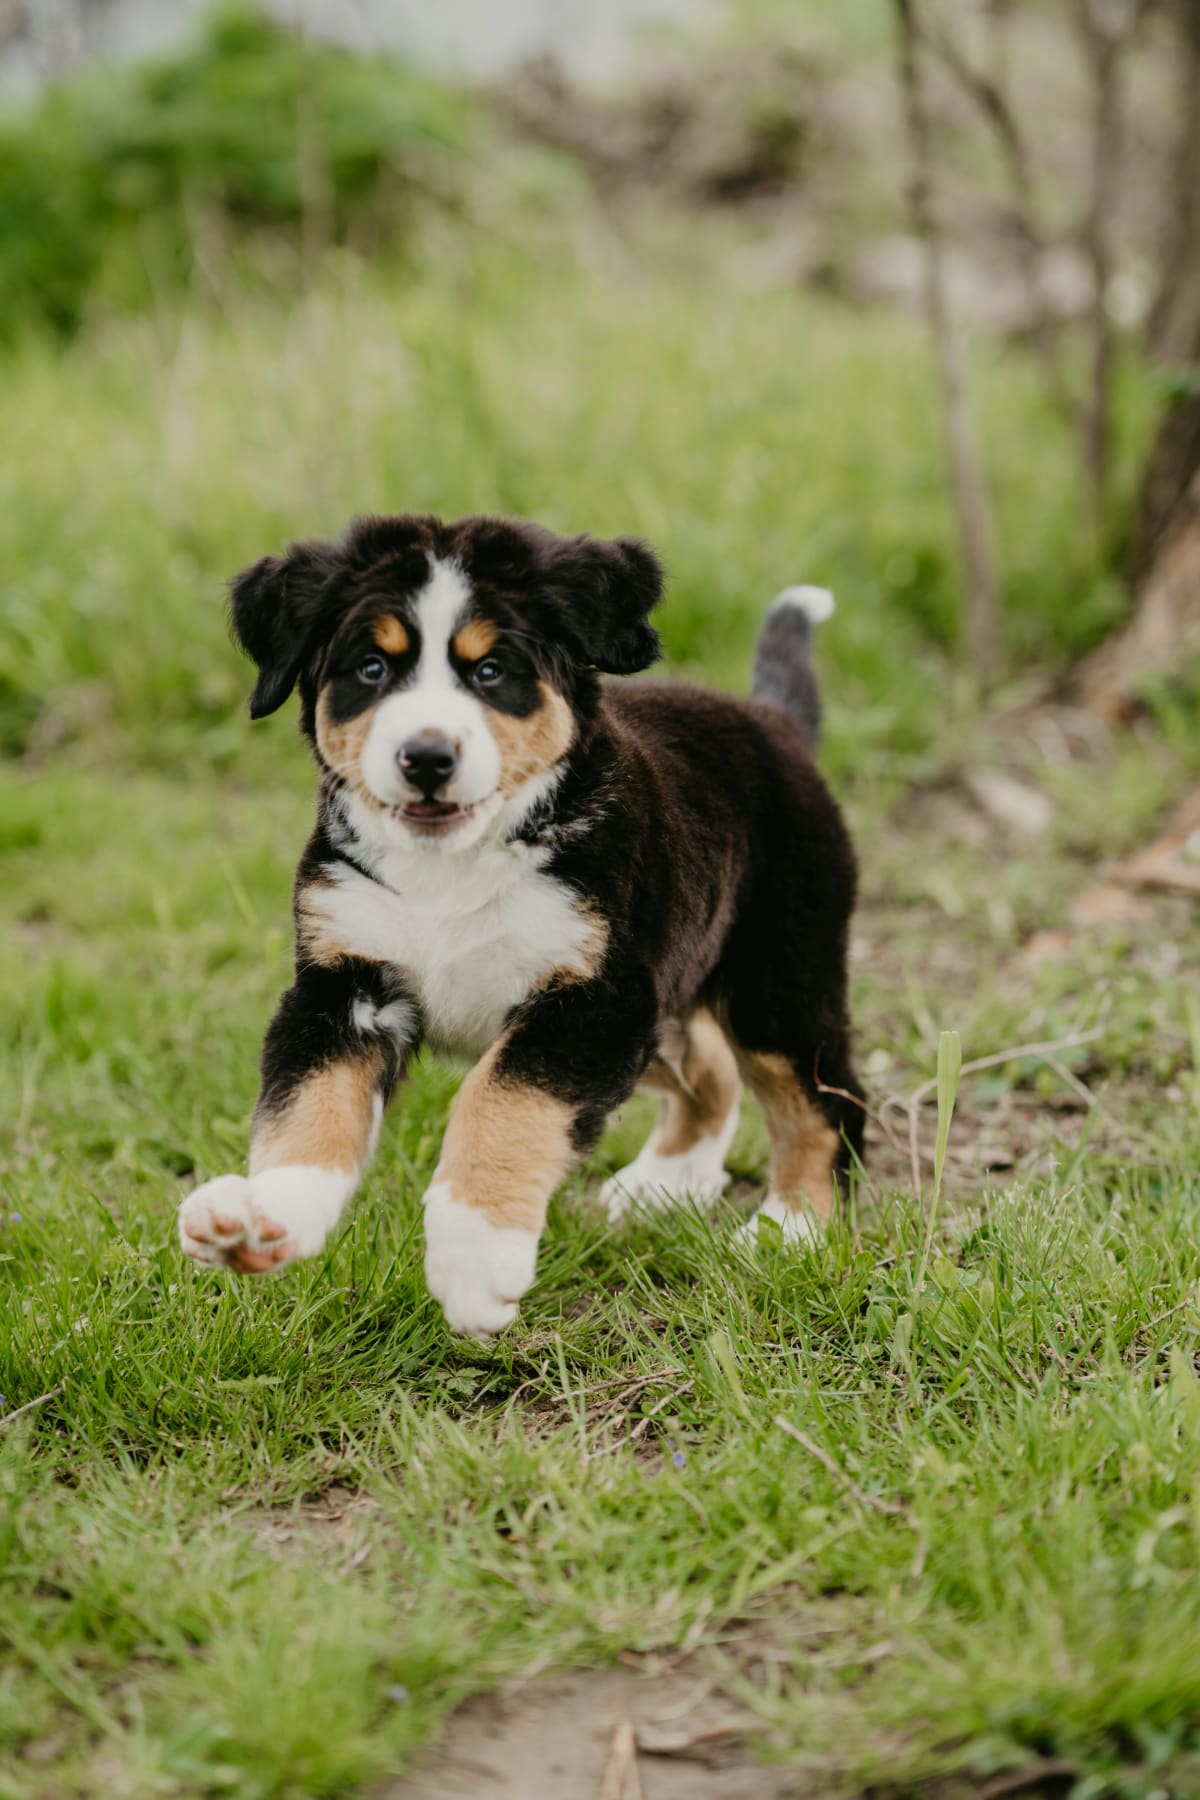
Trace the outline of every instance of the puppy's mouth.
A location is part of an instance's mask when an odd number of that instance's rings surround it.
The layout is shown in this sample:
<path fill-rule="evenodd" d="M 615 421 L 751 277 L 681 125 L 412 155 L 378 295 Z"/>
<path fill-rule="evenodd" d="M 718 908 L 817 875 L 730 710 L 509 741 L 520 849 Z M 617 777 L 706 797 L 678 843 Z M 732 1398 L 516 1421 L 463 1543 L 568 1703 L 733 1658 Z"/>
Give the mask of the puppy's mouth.
<path fill-rule="evenodd" d="M 391 810 L 407 826 L 423 836 L 445 836 L 472 816 L 476 809 L 475 805 L 462 805 L 447 801 L 428 800 L 410 802 Z"/>

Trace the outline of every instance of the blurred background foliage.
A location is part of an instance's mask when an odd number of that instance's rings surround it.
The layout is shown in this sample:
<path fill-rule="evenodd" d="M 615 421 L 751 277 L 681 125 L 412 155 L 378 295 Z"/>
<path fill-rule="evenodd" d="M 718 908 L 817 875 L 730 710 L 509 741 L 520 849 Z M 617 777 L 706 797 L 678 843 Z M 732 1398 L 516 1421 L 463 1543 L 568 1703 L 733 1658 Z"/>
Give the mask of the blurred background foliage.
<path fill-rule="evenodd" d="M 547 62 L 501 80 L 458 84 L 392 57 L 362 57 L 293 32 L 246 7 L 218 9 L 193 39 L 147 63 L 85 65 L 6 109 L 0 128 L 0 333 L 9 451 L 1 475 L 0 745 L 10 754 L 108 750 L 163 765 L 236 755 L 245 672 L 227 643 L 219 593 L 231 570 L 293 534 L 330 531 L 360 509 L 505 510 L 535 514 L 564 529 L 641 530 L 661 547 L 675 582 L 663 625 L 674 664 L 742 683 L 755 621 L 773 590 L 795 578 L 829 582 L 844 600 L 830 633 L 839 679 L 831 720 L 831 763 L 901 780 L 931 766 L 973 712 L 972 684 L 962 671 L 962 587 L 929 348 L 916 313 L 912 241 L 904 236 L 903 141 L 892 89 L 890 24 L 884 7 L 781 9 L 757 4 L 710 17 L 708 32 L 661 48 L 639 80 L 605 92 L 576 84 Z M 1122 576 L 1139 474 L 1167 380 L 1126 333 L 1115 357 L 1111 504 L 1096 531 L 1070 429 L 1040 389 L 1001 230 L 953 195 L 985 453 L 1003 551 L 1003 682 L 1019 690 L 1094 646 L 1129 607 Z M 987 143 L 953 110 L 945 122 L 946 167 L 971 184 L 987 163 Z M 1143 213 L 1133 209 L 1128 264 L 1136 272 Z M 1135 183 L 1158 165 L 1141 149 Z"/>
<path fill-rule="evenodd" d="M 66 333 L 78 328 L 90 304 L 144 304 L 178 282 L 207 244 L 235 233 L 276 236 L 293 245 L 352 241 L 364 246 L 402 239 L 415 193 L 449 184 L 471 137 L 467 97 L 399 66 L 312 44 L 245 7 L 216 11 L 195 42 L 179 53 L 151 63 L 89 68 L 47 91 L 27 113 L 0 123 L 0 329 L 10 337 L 32 322 Z"/>

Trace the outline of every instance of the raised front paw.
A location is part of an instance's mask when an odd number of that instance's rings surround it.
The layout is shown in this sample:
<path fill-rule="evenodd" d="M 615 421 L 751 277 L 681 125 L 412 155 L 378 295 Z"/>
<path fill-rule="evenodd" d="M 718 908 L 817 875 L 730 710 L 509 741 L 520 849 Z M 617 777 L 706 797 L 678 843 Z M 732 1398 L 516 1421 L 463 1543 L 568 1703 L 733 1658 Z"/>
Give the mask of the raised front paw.
<path fill-rule="evenodd" d="M 179 1209 L 180 1240 L 185 1253 L 197 1262 L 249 1272 L 264 1272 L 320 1252 L 329 1230 L 329 1179 L 327 1171 L 298 1167 L 267 1170 L 251 1179 L 231 1174 L 208 1181 L 188 1196 Z"/>
<path fill-rule="evenodd" d="M 446 1182 L 432 1185 L 425 1195 L 426 1277 L 431 1294 L 441 1303 L 448 1324 L 459 1333 L 478 1337 L 496 1334 L 515 1320 L 519 1301 L 535 1278 L 538 1235 L 524 1229 L 494 1225 L 481 1209 L 454 1201 Z"/>

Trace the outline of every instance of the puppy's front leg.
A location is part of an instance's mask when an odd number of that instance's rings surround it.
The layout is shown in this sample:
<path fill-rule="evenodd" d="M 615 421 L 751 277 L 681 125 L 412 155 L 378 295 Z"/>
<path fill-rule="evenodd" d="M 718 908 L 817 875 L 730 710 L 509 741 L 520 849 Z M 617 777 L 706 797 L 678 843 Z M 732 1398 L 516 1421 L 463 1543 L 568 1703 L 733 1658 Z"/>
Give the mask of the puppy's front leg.
<path fill-rule="evenodd" d="M 552 990 L 526 1010 L 469 1074 L 461 1089 L 446 1130 L 440 1161 L 425 1196 L 426 1278 L 452 1329 L 477 1336 L 499 1332 L 515 1318 L 519 1301 L 534 1280 L 538 1245 L 551 1195 L 570 1169 L 596 1143 L 608 1112 L 628 1097 L 650 1054 L 654 1027 L 653 1001 L 624 994 L 619 1005 L 597 1001 L 594 983 L 568 991 Z"/>
<path fill-rule="evenodd" d="M 248 1272 L 261 1272 L 320 1252 L 373 1151 L 385 1104 L 416 1040 L 416 1011 L 377 965 L 345 959 L 332 967 L 300 967 L 293 987 L 284 994 L 263 1046 L 261 1090 L 253 1122 L 248 1177 L 226 1174 L 197 1188 L 179 1208 L 181 1246 L 193 1260 Z"/>

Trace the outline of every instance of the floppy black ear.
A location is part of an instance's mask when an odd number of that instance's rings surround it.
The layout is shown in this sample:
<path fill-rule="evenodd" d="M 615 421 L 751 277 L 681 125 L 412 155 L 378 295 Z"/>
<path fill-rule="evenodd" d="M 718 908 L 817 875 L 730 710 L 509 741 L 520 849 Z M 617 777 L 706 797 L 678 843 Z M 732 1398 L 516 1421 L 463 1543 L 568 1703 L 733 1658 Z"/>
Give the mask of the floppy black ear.
<path fill-rule="evenodd" d="M 646 617 L 661 597 L 664 578 L 657 557 L 645 543 L 629 537 L 604 542 L 580 537 L 565 545 L 557 569 L 573 631 L 588 662 L 604 673 L 629 674 L 650 666 L 660 655 L 659 636 Z"/>
<path fill-rule="evenodd" d="M 284 557 L 266 556 L 236 576 L 231 585 L 231 614 L 234 633 L 240 645 L 259 667 L 259 676 L 250 700 L 251 718 L 258 719 L 276 711 L 291 693 L 303 667 L 319 641 L 326 592 L 330 579 L 342 564 L 342 554 L 336 546 L 316 541 L 290 545 Z"/>

